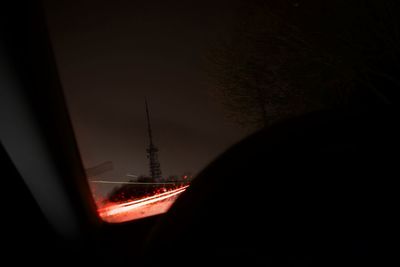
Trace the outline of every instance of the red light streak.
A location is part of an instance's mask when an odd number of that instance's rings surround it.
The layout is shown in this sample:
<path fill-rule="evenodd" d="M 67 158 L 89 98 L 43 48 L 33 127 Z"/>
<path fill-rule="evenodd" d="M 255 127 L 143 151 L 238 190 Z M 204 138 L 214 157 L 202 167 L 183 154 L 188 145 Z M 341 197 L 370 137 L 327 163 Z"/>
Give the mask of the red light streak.
<path fill-rule="evenodd" d="M 148 211 L 152 210 L 149 215 L 156 214 L 166 212 L 172 202 L 166 204 L 165 201 L 172 198 L 177 196 L 185 191 L 188 186 L 183 186 L 183 187 L 165 192 L 155 194 L 155 195 L 123 203 L 117 204 L 109 204 L 102 208 L 99 208 L 98 211 L 100 217 L 107 221 L 114 222 L 120 222 L 135 219 L 146 216 L 145 213 L 146 209 Z M 118 218 L 116 217 L 122 215 L 125 217 Z"/>

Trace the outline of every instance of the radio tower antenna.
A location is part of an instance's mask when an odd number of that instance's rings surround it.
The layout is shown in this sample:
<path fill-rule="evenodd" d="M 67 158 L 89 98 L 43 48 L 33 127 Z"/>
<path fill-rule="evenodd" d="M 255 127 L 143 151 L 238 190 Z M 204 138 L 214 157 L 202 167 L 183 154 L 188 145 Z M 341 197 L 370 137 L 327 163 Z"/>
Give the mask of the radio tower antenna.
<path fill-rule="evenodd" d="M 158 160 L 158 149 L 154 144 L 153 139 L 153 135 L 151 126 L 150 117 L 147 99 L 145 99 L 146 114 L 147 122 L 147 128 L 148 132 L 149 144 L 148 148 L 146 149 L 147 153 L 147 158 L 149 159 L 150 177 L 151 177 L 153 181 L 159 181 L 161 178 L 161 171 L 160 164 Z"/>

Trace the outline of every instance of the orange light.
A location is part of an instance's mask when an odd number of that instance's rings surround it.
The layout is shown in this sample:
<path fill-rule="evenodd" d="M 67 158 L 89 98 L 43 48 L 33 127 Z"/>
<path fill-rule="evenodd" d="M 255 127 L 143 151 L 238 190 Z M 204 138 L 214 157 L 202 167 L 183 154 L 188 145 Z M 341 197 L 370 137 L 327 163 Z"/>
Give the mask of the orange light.
<path fill-rule="evenodd" d="M 176 189 L 161 193 L 156 193 L 155 195 L 131 201 L 128 201 L 124 203 L 114 204 L 109 203 L 98 209 L 98 213 L 101 218 L 106 221 L 111 222 L 122 222 L 140 218 L 148 216 L 162 213 L 166 212 L 173 203 L 177 196 L 184 192 L 188 186 L 188 185 Z"/>

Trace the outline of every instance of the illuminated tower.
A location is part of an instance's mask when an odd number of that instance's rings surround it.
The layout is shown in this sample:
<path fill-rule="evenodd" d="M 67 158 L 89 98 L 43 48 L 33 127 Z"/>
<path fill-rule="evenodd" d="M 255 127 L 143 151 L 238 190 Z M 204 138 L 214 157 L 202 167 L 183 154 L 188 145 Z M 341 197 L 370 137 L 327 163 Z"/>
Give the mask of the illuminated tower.
<path fill-rule="evenodd" d="M 145 100 L 146 111 L 149 141 L 149 145 L 147 149 L 146 148 L 147 154 L 147 158 L 149 159 L 150 177 L 151 177 L 153 181 L 159 181 L 161 178 L 161 171 L 160 164 L 158 160 L 158 149 L 154 144 L 153 142 L 152 131 L 150 120 L 148 105 L 147 100 Z"/>

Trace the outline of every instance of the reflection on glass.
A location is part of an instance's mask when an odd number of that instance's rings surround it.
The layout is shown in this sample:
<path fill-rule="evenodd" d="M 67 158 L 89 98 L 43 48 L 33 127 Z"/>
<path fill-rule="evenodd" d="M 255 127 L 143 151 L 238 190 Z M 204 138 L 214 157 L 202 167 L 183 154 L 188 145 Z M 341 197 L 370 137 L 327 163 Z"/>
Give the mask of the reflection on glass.
<path fill-rule="evenodd" d="M 226 101 L 222 101 L 216 91 L 219 85 L 210 74 L 214 67 L 209 58 L 213 52 L 229 35 L 237 8 L 236 1 L 229 0 L 213 1 L 179 1 L 174 4 L 167 1 L 118 1 L 114 2 L 94 0 L 76 1 L 45 1 L 49 30 L 66 99 L 81 156 L 100 216 L 108 222 L 120 222 L 166 212 L 175 199 L 184 192 L 192 179 L 217 156 L 249 133 L 227 117 Z"/>
<path fill-rule="evenodd" d="M 108 161 L 86 170 L 87 175 L 97 203 L 99 216 L 104 220 L 108 222 L 122 222 L 159 214 L 167 211 L 179 195 L 185 191 L 193 177 L 193 176 L 187 173 L 180 176 L 175 176 L 163 177 L 160 163 L 158 159 L 158 149 L 155 145 L 153 138 L 153 131 L 151 125 L 149 107 L 146 99 L 145 103 L 148 139 L 147 158 L 149 161 L 149 176 L 142 175 L 138 176 L 129 173 L 125 176 L 130 178 L 129 181 L 117 181 L 97 180 L 96 176 L 104 172 L 110 171 L 114 168 L 112 162 Z M 111 190 L 106 198 L 102 198 L 96 195 L 96 189 L 101 185 L 118 185 Z"/>

